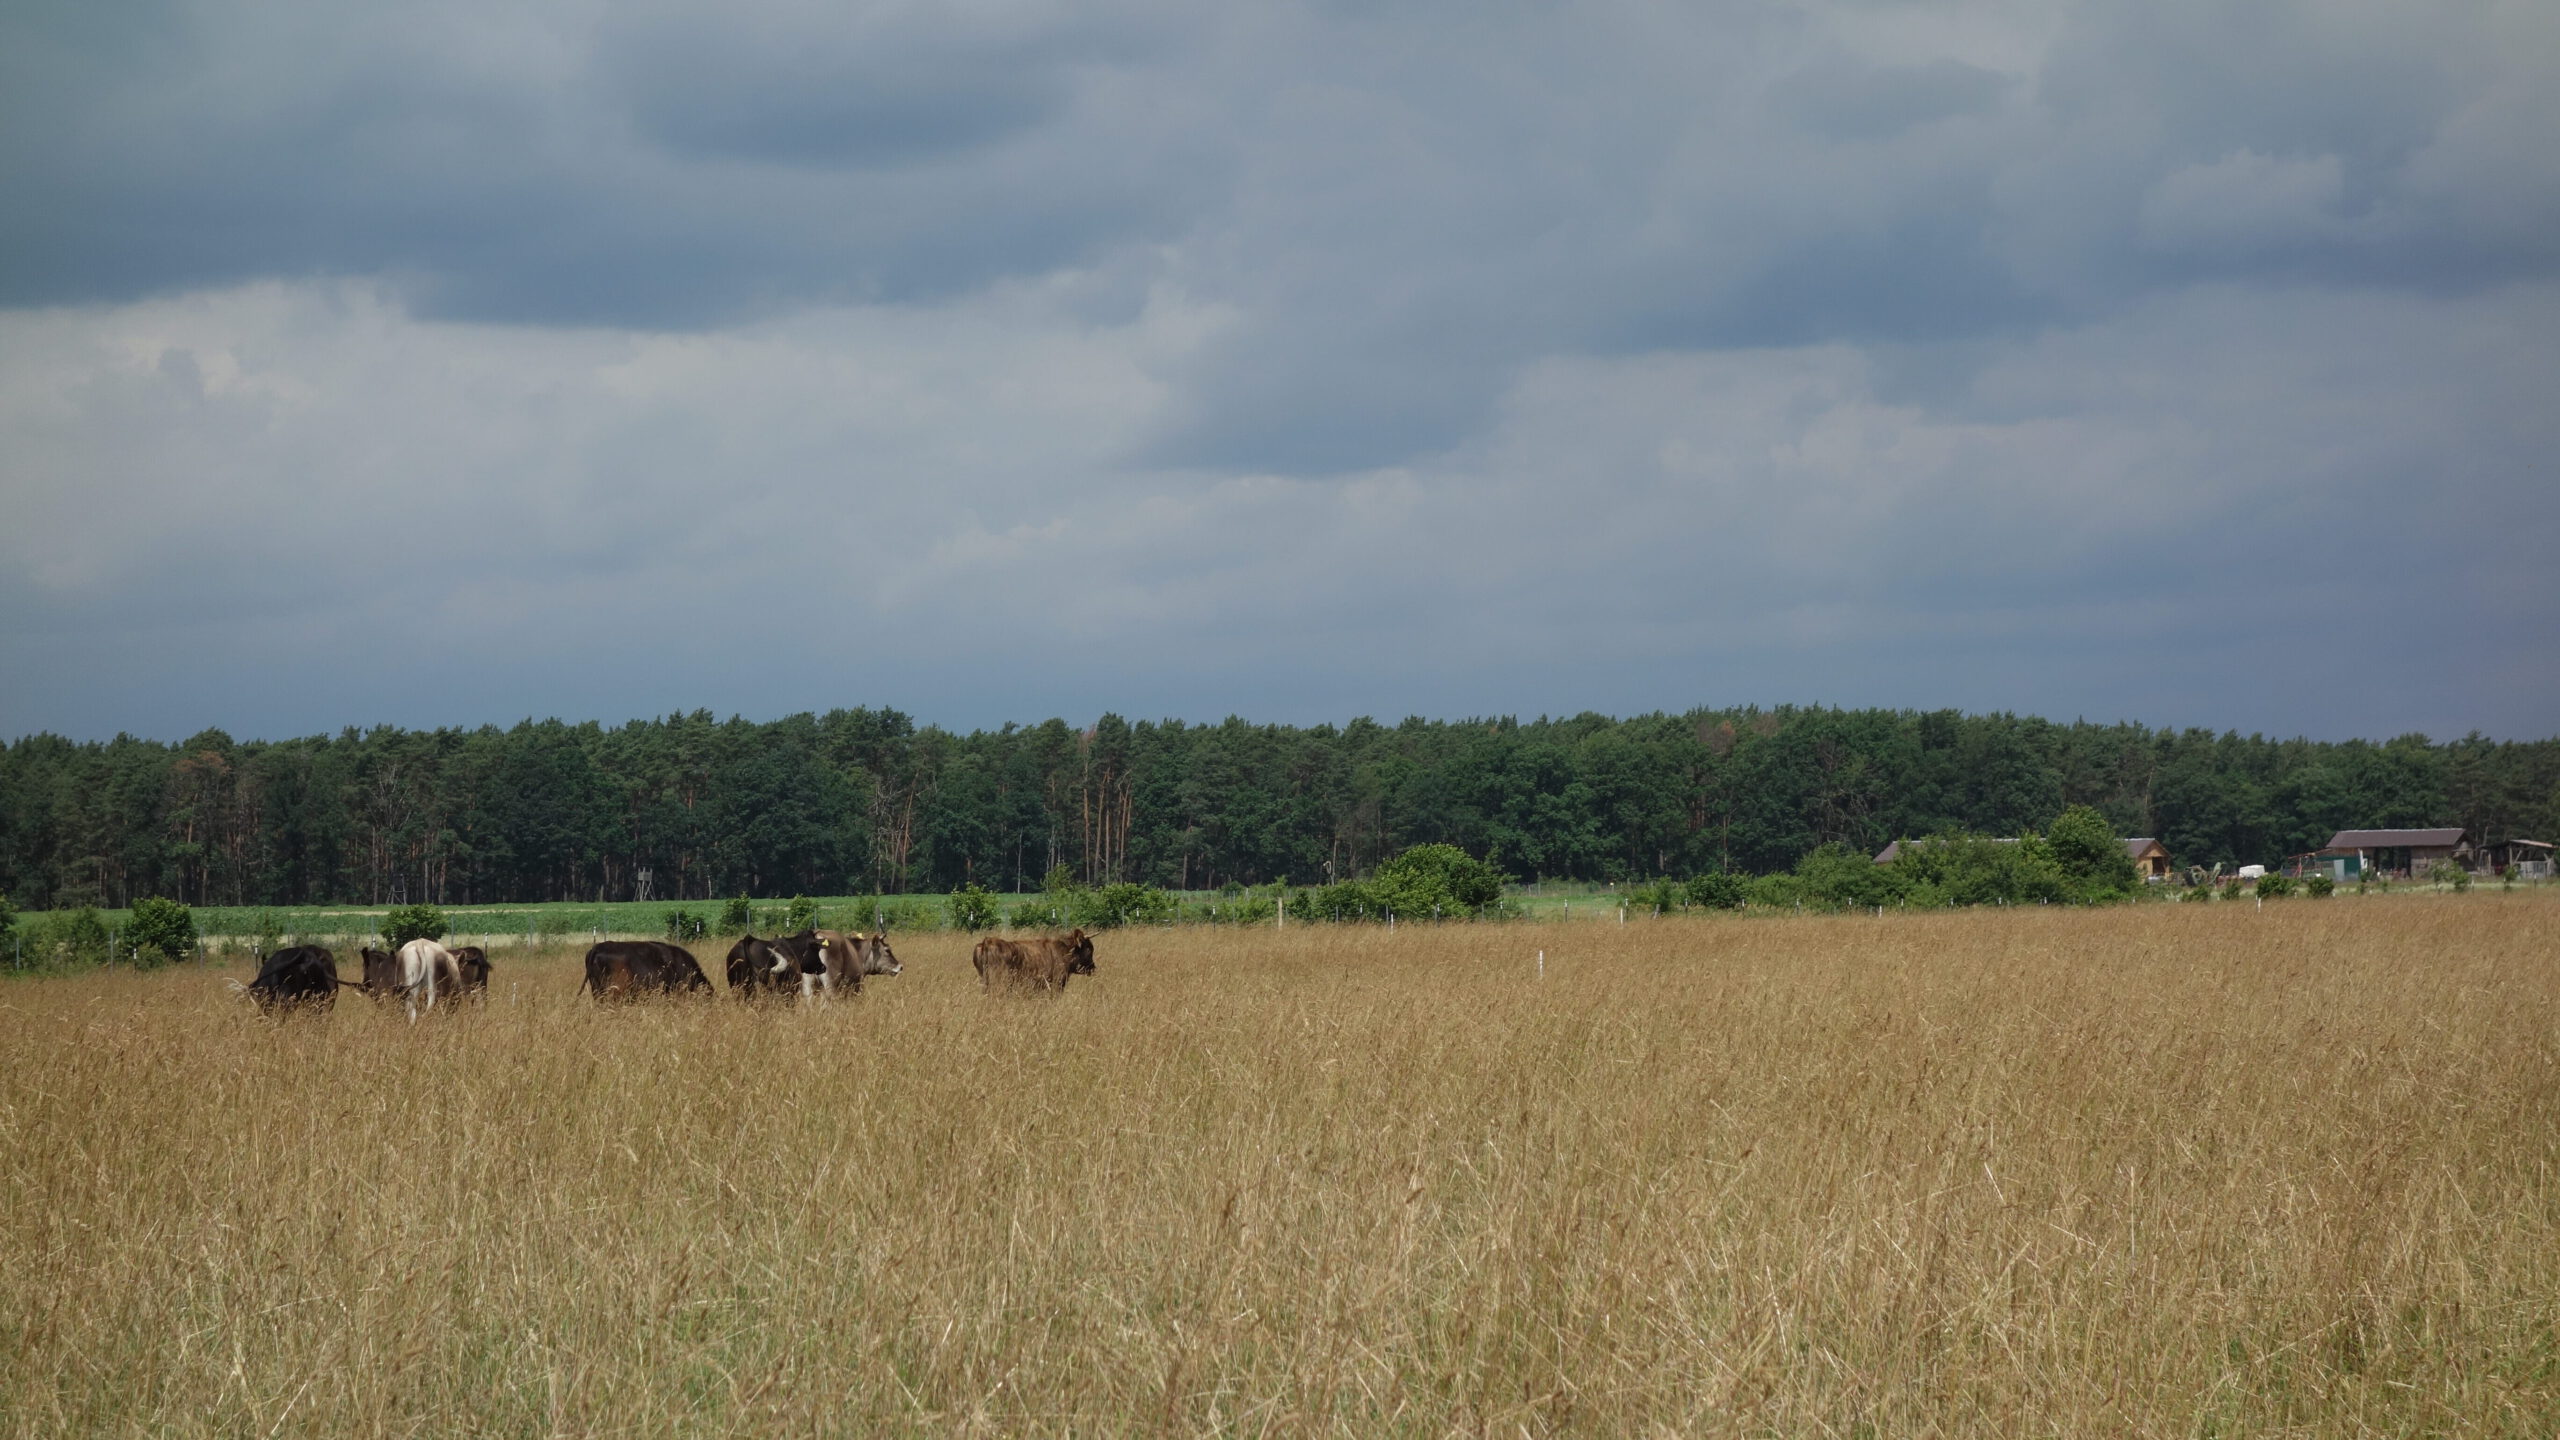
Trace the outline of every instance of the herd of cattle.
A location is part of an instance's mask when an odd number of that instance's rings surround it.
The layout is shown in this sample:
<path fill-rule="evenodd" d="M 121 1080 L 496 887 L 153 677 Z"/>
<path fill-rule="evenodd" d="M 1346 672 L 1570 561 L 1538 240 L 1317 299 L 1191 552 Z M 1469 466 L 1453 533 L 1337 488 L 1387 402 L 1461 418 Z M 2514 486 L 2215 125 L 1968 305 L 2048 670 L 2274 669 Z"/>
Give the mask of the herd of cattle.
<path fill-rule="evenodd" d="M 340 988 L 355 988 L 372 998 L 401 1000 L 411 1021 L 436 1005 L 439 988 L 456 1000 L 486 993 L 492 969 L 482 946 L 446 947 L 434 940 L 414 939 L 392 952 L 363 947 L 361 981 L 340 979 L 334 952 L 315 945 L 292 946 L 262 957 L 260 972 L 246 988 L 263 1012 L 330 1007 Z M 897 976 L 903 970 L 885 931 L 874 934 L 812 929 L 767 940 L 748 934 L 727 952 L 726 975 L 730 992 L 748 1001 L 761 997 L 830 999 L 838 987 L 858 993 L 865 975 Z M 580 992 L 602 1000 L 712 992 L 713 986 L 693 954 L 682 945 L 654 941 L 605 941 L 588 950 Z M 1093 937 L 1080 928 L 1065 935 L 1016 940 L 987 937 L 977 942 L 972 959 L 983 988 L 1056 994 L 1072 975 L 1095 973 Z"/>

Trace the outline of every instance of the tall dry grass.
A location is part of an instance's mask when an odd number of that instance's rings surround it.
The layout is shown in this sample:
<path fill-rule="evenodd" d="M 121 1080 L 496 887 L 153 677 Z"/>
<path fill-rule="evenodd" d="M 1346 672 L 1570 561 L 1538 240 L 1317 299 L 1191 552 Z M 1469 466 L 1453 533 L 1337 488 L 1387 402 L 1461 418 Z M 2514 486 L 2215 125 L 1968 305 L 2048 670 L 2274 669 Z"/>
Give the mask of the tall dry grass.
<path fill-rule="evenodd" d="M 909 939 L 906 972 L 824 1012 L 749 1012 L 728 1002 L 599 1009 L 575 1001 L 575 955 L 502 955 L 494 1004 L 410 1026 L 351 997 L 333 1016 L 277 1026 L 247 1014 L 216 972 L 106 975 L 0 986 L 0 1424 L 6 1434 L 1256 1434 L 1927 1435 L 2554 1434 L 2560 1400 L 2560 905 L 2479 895 L 2464 904 L 2343 903 L 1638 924 L 1115 934 L 1061 1002 L 981 999 L 960 936 Z"/>

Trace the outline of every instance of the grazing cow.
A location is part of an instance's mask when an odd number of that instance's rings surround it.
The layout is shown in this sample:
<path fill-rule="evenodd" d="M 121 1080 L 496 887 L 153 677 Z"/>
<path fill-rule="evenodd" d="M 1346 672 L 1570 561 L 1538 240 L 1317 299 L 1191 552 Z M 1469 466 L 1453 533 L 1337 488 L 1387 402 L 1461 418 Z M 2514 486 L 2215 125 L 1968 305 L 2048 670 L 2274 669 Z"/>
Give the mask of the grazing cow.
<path fill-rule="evenodd" d="M 823 967 L 819 979 L 820 993 L 830 995 L 840 975 L 847 990 L 859 992 L 864 975 L 893 976 L 902 973 L 902 966 L 890 947 L 885 930 L 876 934 L 857 932 L 817 931 L 816 938 Z"/>
<path fill-rule="evenodd" d="M 742 999 L 754 999 L 759 993 L 770 991 L 787 997 L 807 988 L 808 979 L 819 972 L 803 966 L 824 964 L 817 958 L 814 944 L 804 943 L 805 937 L 788 937 L 766 940 L 749 934 L 736 943 L 728 953 L 726 967 L 729 986 Z"/>
<path fill-rule="evenodd" d="M 801 990 L 801 950 L 786 940 L 759 940 L 752 934 L 730 946 L 730 991 L 740 999 L 754 999 L 767 991 L 786 997 Z"/>
<path fill-rule="evenodd" d="M 997 985 L 1043 993 L 1061 993 L 1071 975 L 1095 973 L 1093 937 L 1080 928 L 1064 936 L 1015 941 L 990 936 L 979 940 L 972 957 L 984 989 L 993 990 Z"/>
<path fill-rule="evenodd" d="M 399 979 L 398 990 L 409 1018 L 414 1024 L 420 1009 L 433 1010 L 436 999 L 436 985 L 440 975 L 449 981 L 451 994 L 459 996 L 463 988 L 462 972 L 453 952 L 434 940 L 421 938 L 408 941 L 398 951 Z"/>
<path fill-rule="evenodd" d="M 322 947 L 304 945 L 285 948 L 263 957 L 258 976 L 246 987 L 263 1014 L 289 1013 L 300 1006 L 323 1010 L 332 1008 L 338 989 L 351 983 L 338 978 L 333 953 Z"/>
<path fill-rule="evenodd" d="M 476 994 L 485 997 L 488 990 L 491 967 L 483 947 L 477 946 L 454 947 L 452 952 L 461 977 L 459 990 L 466 995 Z"/>
<path fill-rule="evenodd" d="M 591 948 L 586 957 L 582 993 L 592 990 L 598 1001 L 629 998 L 646 993 L 708 992 L 713 988 L 692 953 L 677 944 L 652 941 L 606 941 Z"/>
<path fill-rule="evenodd" d="M 360 950 L 362 966 L 361 990 L 369 997 L 379 999 L 394 995 L 398 992 L 400 980 L 399 958 L 392 953 L 365 947 Z"/>

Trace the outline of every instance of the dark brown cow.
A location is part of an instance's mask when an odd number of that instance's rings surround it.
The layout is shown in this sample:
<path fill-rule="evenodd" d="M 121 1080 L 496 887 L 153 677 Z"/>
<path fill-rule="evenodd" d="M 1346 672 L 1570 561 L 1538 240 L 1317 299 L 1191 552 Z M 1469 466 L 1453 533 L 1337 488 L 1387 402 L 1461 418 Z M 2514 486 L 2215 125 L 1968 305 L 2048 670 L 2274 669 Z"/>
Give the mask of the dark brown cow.
<path fill-rule="evenodd" d="M 591 948 L 586 957 L 582 993 L 591 990 L 599 1001 L 628 998 L 650 993 L 710 992 L 713 987 L 690 952 L 679 945 L 654 941 L 606 941 Z"/>
<path fill-rule="evenodd" d="M 361 949 L 362 979 L 359 988 L 369 997 L 379 999 L 399 994 L 401 984 L 401 968 L 397 954 L 366 947 Z"/>
<path fill-rule="evenodd" d="M 814 932 L 804 930 L 800 935 L 765 940 L 749 934 L 734 945 L 727 955 L 726 971 L 730 989 L 742 999 L 751 999 L 767 991 L 790 999 L 810 988 L 815 976 L 824 972 Z"/>
<path fill-rule="evenodd" d="M 452 952 L 460 972 L 463 995 L 485 995 L 488 990 L 491 967 L 483 947 L 475 946 L 456 947 Z"/>
<path fill-rule="evenodd" d="M 1000 985 L 1042 993 L 1061 993 L 1071 975 L 1095 973 L 1093 938 L 1079 927 L 1064 936 L 1015 941 L 989 937 L 979 940 L 972 957 L 984 989 L 992 990 Z"/>
<path fill-rule="evenodd" d="M 246 988 L 264 1014 L 289 1013 L 298 1008 L 325 1010 L 333 1007 L 338 988 L 352 984 L 338 977 L 332 952 L 319 946 L 291 946 L 263 957 L 259 974 Z"/>

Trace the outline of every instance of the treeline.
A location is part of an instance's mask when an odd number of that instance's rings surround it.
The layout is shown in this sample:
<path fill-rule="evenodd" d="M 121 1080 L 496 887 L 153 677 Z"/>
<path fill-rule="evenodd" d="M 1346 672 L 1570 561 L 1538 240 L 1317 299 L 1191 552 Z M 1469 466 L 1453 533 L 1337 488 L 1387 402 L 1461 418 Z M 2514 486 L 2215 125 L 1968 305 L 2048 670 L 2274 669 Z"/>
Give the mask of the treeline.
<path fill-rule="evenodd" d="M 2461 825 L 2483 840 L 2560 833 L 2560 741 L 2318 742 L 1993 715 L 1785 707 L 1610 717 L 1310 726 L 1059 721 L 958 734 L 879 708 L 752 722 L 700 712 L 615 726 L 529 721 L 507 729 L 371 730 L 279 741 L 240 741 L 214 730 L 174 745 L 125 737 L 91 744 L 38 734 L 0 750 L 0 890 L 23 908 L 126 904 L 143 895 L 222 905 L 656 899 L 1033 889 L 1057 866 L 1091 887 L 1131 882 L 1177 889 L 1355 880 L 1414 844 L 1449 843 L 1517 878 L 1611 880 L 1786 871 L 1826 843 L 1868 853 L 1891 839 L 1959 831 L 1998 836 L 2046 830 L 2069 804 L 2091 805 L 2119 834 L 2159 836 L 2180 865 L 2274 861 L 2351 826 Z"/>

